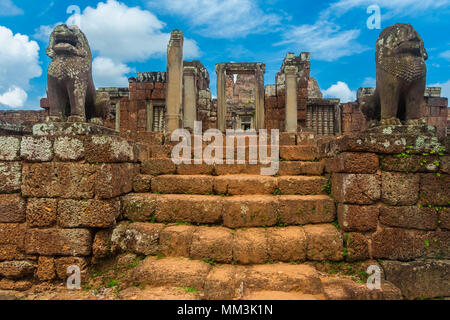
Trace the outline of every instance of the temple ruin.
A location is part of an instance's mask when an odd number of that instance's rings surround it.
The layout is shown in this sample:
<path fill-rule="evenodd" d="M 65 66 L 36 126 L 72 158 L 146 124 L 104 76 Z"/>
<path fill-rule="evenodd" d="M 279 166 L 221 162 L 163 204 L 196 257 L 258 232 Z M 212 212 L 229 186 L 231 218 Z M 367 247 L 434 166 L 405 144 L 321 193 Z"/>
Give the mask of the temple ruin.
<path fill-rule="evenodd" d="M 323 97 L 317 82 L 310 74 L 311 64 L 309 52 L 287 53 L 272 84 L 265 84 L 265 64 L 261 62 L 222 62 L 216 64 L 217 98 L 211 96 L 209 70 L 199 61 L 183 61 L 183 32 L 174 29 L 167 48 L 167 70 L 138 73 L 130 78 L 128 88 L 97 88 L 97 96 L 109 96 L 109 112 L 105 119 L 81 121 L 77 117 L 60 122 L 48 117 L 52 105 L 48 98 L 42 98 L 40 111 L 0 111 L 0 290 L 27 295 L 39 284 L 61 284 L 68 280 L 70 268 L 79 267 L 83 289 L 69 291 L 73 295 L 84 290 L 97 299 L 96 290 L 104 290 L 111 299 L 264 299 L 408 299 L 450 297 L 448 274 L 450 266 L 450 170 L 447 99 L 441 96 L 441 88 L 426 88 L 421 109 L 425 124 L 373 126 L 365 111 L 370 110 L 376 88 L 360 88 L 355 102 L 342 103 L 337 99 Z M 191 138 L 196 122 L 201 120 L 203 132 L 211 128 L 224 142 L 230 129 L 248 131 L 260 138 L 265 129 L 277 129 L 281 132 L 267 140 L 251 140 L 241 149 L 233 144 L 227 152 L 234 156 L 242 152 L 242 163 L 174 163 L 172 153 L 176 146 L 170 135 L 177 129 L 187 129 L 187 139 Z M 268 175 L 261 174 L 267 163 L 251 162 L 250 149 L 263 146 L 276 151 L 277 173 Z M 373 289 L 366 285 L 370 268 L 382 270 L 379 288 Z M 208 148 L 206 141 L 199 138 L 187 158 Z"/>

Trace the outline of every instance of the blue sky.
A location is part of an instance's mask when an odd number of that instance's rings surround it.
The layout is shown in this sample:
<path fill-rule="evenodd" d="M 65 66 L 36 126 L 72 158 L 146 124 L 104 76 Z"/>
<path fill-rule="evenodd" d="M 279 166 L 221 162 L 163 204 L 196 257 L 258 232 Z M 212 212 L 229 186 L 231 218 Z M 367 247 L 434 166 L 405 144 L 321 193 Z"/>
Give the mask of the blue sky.
<path fill-rule="evenodd" d="M 337 0 L 333 1 L 273 0 L 133 0 L 129 1 L 107 0 L 98 1 L 76 0 L 0 0 L 0 109 L 39 109 L 39 98 L 45 96 L 46 72 L 50 60 L 45 54 L 50 32 L 57 23 L 66 22 L 70 24 L 79 23 L 88 38 L 94 54 L 93 68 L 94 80 L 97 87 L 114 86 L 127 86 L 127 78 L 134 75 L 136 71 L 164 71 L 166 66 L 165 56 L 167 43 L 171 29 L 182 29 L 185 36 L 185 60 L 199 59 L 207 67 L 211 78 L 211 90 L 215 96 L 215 64 L 222 62 L 262 62 L 266 64 L 265 83 L 270 84 L 275 82 L 275 77 L 287 52 L 299 53 L 306 50 L 311 52 L 311 75 L 316 78 L 323 93 L 328 97 L 338 97 L 344 101 L 353 100 L 357 89 L 363 86 L 374 86 L 375 70 L 374 54 L 375 42 L 381 30 L 367 28 L 367 20 L 372 14 L 366 12 L 369 6 L 378 5 L 381 10 L 381 29 L 398 22 L 411 23 L 423 38 L 429 55 L 427 85 L 438 85 L 443 87 L 443 96 L 450 96 L 450 0 Z M 73 4 L 80 9 L 80 19 L 73 15 L 76 11 L 67 10 Z"/>

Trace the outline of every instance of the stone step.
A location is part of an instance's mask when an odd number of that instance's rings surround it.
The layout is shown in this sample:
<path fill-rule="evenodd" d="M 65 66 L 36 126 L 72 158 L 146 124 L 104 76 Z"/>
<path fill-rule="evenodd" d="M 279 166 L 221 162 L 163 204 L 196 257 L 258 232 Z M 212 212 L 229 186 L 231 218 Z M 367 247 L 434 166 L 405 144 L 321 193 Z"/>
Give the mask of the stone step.
<path fill-rule="evenodd" d="M 231 195 L 269 194 L 280 195 L 312 195 L 325 194 L 323 190 L 327 183 L 327 178 L 316 176 L 287 176 L 277 177 L 254 175 L 226 175 L 222 176 L 200 175 L 162 175 L 157 177 L 147 176 L 137 176 L 134 182 L 134 192 L 150 192 L 164 194 L 208 194 Z"/>
<path fill-rule="evenodd" d="M 317 145 L 307 144 L 303 145 L 279 145 L 279 157 L 284 160 L 299 161 L 312 161 L 320 158 L 320 153 Z M 149 159 L 150 158 L 171 158 L 173 146 L 169 145 L 149 145 L 147 149 Z M 260 145 L 250 146 L 246 145 L 244 149 L 237 148 L 236 145 L 233 149 L 234 160 L 238 160 L 238 155 L 245 152 L 245 156 L 241 156 L 247 161 L 249 160 L 249 152 L 254 148 L 256 157 L 259 155 Z M 195 155 L 196 149 L 200 149 L 202 155 L 205 155 L 201 158 L 206 158 L 206 153 L 203 152 L 206 147 L 198 148 L 192 146 L 188 155 L 181 154 L 184 157 L 194 159 Z M 269 157 L 271 153 L 271 148 L 270 145 L 266 146 L 267 154 Z M 227 155 L 225 147 L 222 152 L 222 159 L 226 159 Z M 257 161 L 260 158 L 256 158 Z"/>
<path fill-rule="evenodd" d="M 112 248 L 110 253 L 117 251 L 130 252 L 141 255 L 159 255 L 167 257 L 183 257 L 206 261 L 212 264 L 219 263 L 237 264 L 242 265 L 270 263 L 276 261 L 281 262 L 328 261 L 343 261 L 343 238 L 340 231 L 331 224 L 264 228 L 244 228 L 234 229 L 218 226 L 198 226 L 182 224 L 171 224 L 136 222 L 132 223 L 125 222 L 120 224 L 108 235 L 106 247 Z M 102 242 L 97 238 L 94 242 L 94 254 L 100 258 L 99 254 Z"/>
<path fill-rule="evenodd" d="M 152 175 L 171 174 L 194 175 L 200 174 L 213 175 L 244 174 L 261 175 L 261 168 L 270 168 L 270 165 L 256 164 L 221 164 L 209 165 L 204 163 L 200 164 L 183 164 L 175 165 L 170 158 L 151 158 L 141 162 L 141 173 Z M 323 174 L 324 170 L 324 161 L 280 161 L 277 174 L 280 176 L 291 175 L 312 175 L 319 176 Z"/>
<path fill-rule="evenodd" d="M 202 261 L 177 258 L 165 258 L 147 257 L 134 269 L 132 277 L 136 282 L 153 287 L 169 286 L 194 288 L 204 294 L 203 298 L 209 300 L 221 300 L 240 299 L 253 296 L 262 291 L 279 291 L 287 293 L 300 293 L 310 295 L 323 295 L 323 287 L 319 275 L 313 267 L 305 265 L 294 265 L 281 263 L 264 265 L 241 266 L 229 265 L 218 265 L 214 266 Z"/>
<path fill-rule="evenodd" d="M 227 227 L 233 228 L 244 227 L 268 227 L 277 225 L 300 225 L 332 222 L 336 220 L 336 213 L 334 200 L 326 195 L 310 195 L 306 196 L 296 195 L 283 195 L 279 196 L 269 195 L 226 196 L 206 195 L 191 195 L 136 193 L 122 197 L 122 215 L 129 220 L 142 222 L 149 221 L 167 223 L 186 222 L 196 224 L 222 224 Z"/>

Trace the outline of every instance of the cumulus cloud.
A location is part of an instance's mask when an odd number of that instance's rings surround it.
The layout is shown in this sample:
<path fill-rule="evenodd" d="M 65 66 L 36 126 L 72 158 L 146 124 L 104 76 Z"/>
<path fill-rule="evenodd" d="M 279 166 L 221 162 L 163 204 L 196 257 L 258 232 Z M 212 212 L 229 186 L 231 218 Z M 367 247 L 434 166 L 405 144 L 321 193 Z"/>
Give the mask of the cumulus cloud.
<path fill-rule="evenodd" d="M 291 48 L 297 51 L 309 51 L 314 59 L 328 61 L 333 61 L 343 57 L 359 53 L 370 49 L 355 42 L 360 34 L 360 30 L 356 29 L 347 30 L 343 30 L 337 25 L 333 23 L 325 21 L 318 21 L 313 25 L 304 25 L 293 27 L 282 35 L 283 40 L 275 45 L 280 45 L 289 44 Z"/>
<path fill-rule="evenodd" d="M 128 77 L 125 75 L 133 71 L 128 66 L 122 63 L 115 63 L 112 59 L 104 57 L 96 57 L 93 62 L 93 72 L 94 82 L 97 87 L 128 87 Z"/>
<path fill-rule="evenodd" d="M 18 107 L 23 106 L 27 98 L 25 90 L 28 90 L 30 79 L 42 76 L 42 71 L 39 60 L 39 47 L 37 43 L 29 39 L 28 36 L 17 33 L 16 35 L 9 29 L 0 25 L 0 94 L 2 98 L 0 101 L 1 104 L 13 107 Z"/>
<path fill-rule="evenodd" d="M 109 0 L 106 2 L 99 2 L 96 8 L 87 7 L 80 16 L 81 28 L 86 35 L 93 50 L 98 52 L 100 56 L 107 57 L 121 62 L 140 61 L 144 61 L 151 57 L 165 54 L 168 42 L 170 38 L 170 34 L 162 31 L 166 25 L 148 10 L 143 10 L 138 7 L 129 7 L 123 3 L 113 0 Z M 195 41 L 188 39 L 185 39 L 184 55 L 188 58 L 193 58 L 199 56 L 199 49 Z M 73 20 L 70 16 L 69 20 Z"/>
<path fill-rule="evenodd" d="M 4 93 L 0 95 L 0 104 L 8 106 L 14 108 L 23 107 L 28 97 L 27 93 L 22 89 L 14 86 Z"/>
<path fill-rule="evenodd" d="M 170 33 L 164 31 L 166 24 L 158 19 L 152 12 L 136 7 L 130 7 L 123 3 L 115 0 L 109 0 L 105 2 L 99 2 L 96 7 L 86 7 L 80 15 L 80 27 L 87 37 L 93 52 L 97 57 L 93 60 L 93 75 L 96 86 L 128 86 L 127 74 L 133 70 L 126 64 L 130 62 L 142 62 L 153 57 L 160 57 L 166 54 L 167 47 L 170 37 Z M 184 59 L 197 58 L 200 54 L 200 49 L 194 40 L 185 37 L 184 44 Z M 52 25 L 44 25 L 35 30 L 35 38 L 47 42 L 54 27 L 60 23 Z M 76 20 L 72 14 L 65 23 L 70 25 Z"/>
<path fill-rule="evenodd" d="M 10 0 L 1 0 L 0 5 L 0 16 L 12 16 L 21 15 L 24 13 L 23 10 L 18 7 Z"/>
<path fill-rule="evenodd" d="M 281 23 L 282 18 L 279 14 L 267 13 L 260 8 L 256 0 L 173 0 L 169 1 L 151 0 L 148 6 L 161 9 L 165 12 L 183 17 L 188 20 L 189 24 L 205 37 L 218 38 L 229 38 L 244 37 L 249 34 L 273 31 L 274 27 Z"/>
<path fill-rule="evenodd" d="M 322 90 L 323 95 L 328 98 L 339 98 L 341 101 L 341 103 L 349 102 L 357 100 L 356 99 L 356 91 L 352 91 L 345 82 L 339 81 L 335 84 L 334 84 L 329 88 L 325 90 Z"/>

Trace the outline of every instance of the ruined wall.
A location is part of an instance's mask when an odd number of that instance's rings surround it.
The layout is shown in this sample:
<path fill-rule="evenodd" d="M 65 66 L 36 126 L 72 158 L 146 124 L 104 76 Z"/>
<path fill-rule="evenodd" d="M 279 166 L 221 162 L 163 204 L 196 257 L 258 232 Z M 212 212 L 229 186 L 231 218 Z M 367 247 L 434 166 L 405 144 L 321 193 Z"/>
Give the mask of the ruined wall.
<path fill-rule="evenodd" d="M 450 198 L 450 158 L 448 154 L 449 140 L 437 140 L 434 129 L 426 126 L 418 127 L 397 126 L 374 130 L 370 133 L 361 133 L 342 136 L 323 146 L 328 156 L 325 167 L 331 176 L 330 194 L 336 199 L 339 227 L 343 229 L 347 260 L 381 259 L 386 279 L 399 287 L 407 298 L 444 296 L 449 294 L 448 271 L 448 262 L 443 261 L 450 258 L 450 211 L 448 207 Z"/>
<path fill-rule="evenodd" d="M 234 75 L 226 75 L 226 88 L 225 92 L 227 113 L 226 118 L 226 128 L 231 129 L 241 129 L 241 121 L 251 122 L 252 126 L 246 129 L 254 128 L 253 124 L 255 112 L 255 90 L 256 78 L 255 74 L 238 74 Z"/>
<path fill-rule="evenodd" d="M 148 120 L 147 108 L 150 103 L 154 106 L 158 106 L 165 107 L 166 85 L 166 72 L 150 72 L 146 73 L 138 73 L 136 77 L 129 79 L 129 97 L 120 98 L 120 135 L 130 139 L 140 141 L 144 139 L 148 130 L 147 126 Z"/>
<path fill-rule="evenodd" d="M 133 178 L 139 172 L 135 145 L 120 137 L 106 134 L 87 135 L 87 133 L 104 132 L 104 129 L 88 124 L 69 126 L 65 124 L 57 130 L 46 123 L 38 126 L 35 136 L 0 136 L 0 289 L 25 290 L 37 281 L 64 280 L 67 276 L 67 267 L 71 265 L 79 265 L 83 276 L 87 274 L 92 255 L 94 238 L 103 229 L 113 227 L 120 214 L 120 196 L 131 191 Z M 63 131 L 76 131 L 78 135 L 61 135 Z"/>
<path fill-rule="evenodd" d="M 285 126 L 286 89 L 286 76 L 283 69 L 287 66 L 294 66 L 298 68 L 297 83 L 297 119 L 298 131 L 305 131 L 307 127 L 307 113 L 308 99 L 323 99 L 322 94 L 316 80 L 310 77 L 310 71 L 311 65 L 309 59 L 309 53 L 302 53 L 298 56 L 288 53 L 282 64 L 280 72 L 276 74 L 275 85 L 267 85 L 265 88 L 265 121 L 267 129 L 277 129 L 284 130 Z"/>
<path fill-rule="evenodd" d="M 31 132 L 32 125 L 36 123 L 43 122 L 48 114 L 46 110 L 39 110 L 35 111 L 29 110 L 6 110 L 4 111 L 0 110 L 0 124 L 6 124 L 11 125 L 19 130 L 27 132 Z M 0 126 L 0 134 L 4 134 L 7 132 L 2 132 L 2 128 Z"/>

